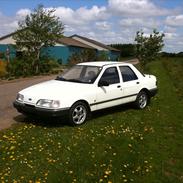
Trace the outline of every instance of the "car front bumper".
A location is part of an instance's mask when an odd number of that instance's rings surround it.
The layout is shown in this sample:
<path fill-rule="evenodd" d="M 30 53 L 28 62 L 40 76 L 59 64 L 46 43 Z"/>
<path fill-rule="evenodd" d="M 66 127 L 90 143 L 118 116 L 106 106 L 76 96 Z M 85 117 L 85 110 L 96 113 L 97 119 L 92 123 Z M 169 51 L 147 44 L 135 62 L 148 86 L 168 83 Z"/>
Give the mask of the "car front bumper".
<path fill-rule="evenodd" d="M 36 115 L 42 117 L 58 117 L 65 116 L 69 114 L 69 108 L 59 109 L 51 109 L 39 108 L 32 105 L 21 103 L 17 101 L 15 101 L 14 100 L 13 105 L 17 110 L 19 112 L 25 114 Z"/>

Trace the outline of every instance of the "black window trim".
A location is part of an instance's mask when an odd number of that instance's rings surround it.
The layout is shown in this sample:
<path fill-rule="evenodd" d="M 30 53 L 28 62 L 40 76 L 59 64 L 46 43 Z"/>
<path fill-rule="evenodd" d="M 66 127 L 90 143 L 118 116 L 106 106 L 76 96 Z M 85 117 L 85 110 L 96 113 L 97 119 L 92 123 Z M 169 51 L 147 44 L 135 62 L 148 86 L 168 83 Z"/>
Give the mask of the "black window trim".
<path fill-rule="evenodd" d="M 100 82 L 101 79 L 106 70 L 111 68 L 115 68 L 117 72 L 119 80 L 119 82 L 115 83 L 110 84 L 112 83 L 109 84 L 109 85 L 118 84 L 121 82 L 120 79 L 120 74 L 118 70 L 118 66 L 114 66 L 116 65 L 109 67 L 105 68 L 105 69 L 100 78 L 98 82 Z"/>

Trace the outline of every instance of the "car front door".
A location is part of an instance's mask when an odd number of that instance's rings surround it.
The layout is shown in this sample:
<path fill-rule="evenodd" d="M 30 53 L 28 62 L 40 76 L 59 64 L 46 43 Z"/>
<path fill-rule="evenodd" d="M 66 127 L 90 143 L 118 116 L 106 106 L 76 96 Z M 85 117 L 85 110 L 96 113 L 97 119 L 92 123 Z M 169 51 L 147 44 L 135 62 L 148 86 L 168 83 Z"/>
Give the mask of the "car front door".
<path fill-rule="evenodd" d="M 121 98 L 123 94 L 122 87 L 121 89 L 121 84 L 119 74 L 117 67 L 108 67 L 110 68 L 106 68 L 106 69 L 103 73 L 98 83 L 99 87 L 98 85 L 96 95 L 96 100 L 94 104 L 92 105 L 96 105 L 97 110 L 118 105 L 121 103 Z M 101 87 L 100 84 L 103 84 Z M 106 86 L 107 85 L 109 86 Z"/>

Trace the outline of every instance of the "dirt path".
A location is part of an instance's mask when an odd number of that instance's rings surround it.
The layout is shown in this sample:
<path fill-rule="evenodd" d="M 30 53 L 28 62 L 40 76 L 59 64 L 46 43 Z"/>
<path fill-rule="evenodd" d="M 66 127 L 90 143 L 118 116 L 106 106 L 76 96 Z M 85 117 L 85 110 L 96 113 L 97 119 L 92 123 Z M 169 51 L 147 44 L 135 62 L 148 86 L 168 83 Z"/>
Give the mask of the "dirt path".
<path fill-rule="evenodd" d="M 17 116 L 20 116 L 20 113 L 17 112 L 16 109 L 13 108 L 12 102 L 15 100 L 17 92 L 21 90 L 22 89 L 37 83 L 48 80 L 53 79 L 57 76 L 53 75 L 51 76 L 40 76 L 31 78 L 19 79 L 11 81 L 0 81 L 0 130 L 3 129 L 10 127 L 12 124 L 16 123 L 16 120 Z"/>
<path fill-rule="evenodd" d="M 138 64 L 139 62 L 139 60 L 135 58 L 134 59 L 126 60 L 128 61 L 124 61 L 122 62 L 130 63 L 134 65 Z"/>

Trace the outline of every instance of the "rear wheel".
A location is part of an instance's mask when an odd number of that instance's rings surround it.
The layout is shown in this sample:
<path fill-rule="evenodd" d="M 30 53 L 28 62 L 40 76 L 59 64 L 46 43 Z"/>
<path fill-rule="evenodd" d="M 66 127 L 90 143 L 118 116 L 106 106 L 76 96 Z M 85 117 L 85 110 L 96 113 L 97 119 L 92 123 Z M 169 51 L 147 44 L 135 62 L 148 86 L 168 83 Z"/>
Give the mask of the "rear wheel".
<path fill-rule="evenodd" d="M 76 102 L 71 108 L 69 112 L 69 121 L 71 125 L 75 126 L 80 125 L 86 122 L 86 121 L 88 117 L 90 112 L 87 105 L 85 103 L 81 102 Z"/>
<path fill-rule="evenodd" d="M 143 109 L 147 106 L 149 99 L 149 98 L 146 92 L 145 91 L 141 91 L 138 95 L 136 100 L 135 103 L 136 107 L 139 109 Z"/>

